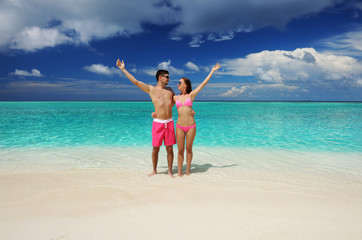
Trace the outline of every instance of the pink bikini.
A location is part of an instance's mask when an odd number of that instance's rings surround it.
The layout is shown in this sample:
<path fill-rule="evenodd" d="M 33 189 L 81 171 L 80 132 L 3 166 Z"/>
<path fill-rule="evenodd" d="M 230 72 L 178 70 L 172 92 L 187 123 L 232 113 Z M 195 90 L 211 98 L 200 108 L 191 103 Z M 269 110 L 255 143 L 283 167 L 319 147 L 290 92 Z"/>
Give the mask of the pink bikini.
<path fill-rule="evenodd" d="M 183 105 L 180 101 L 176 100 L 176 107 L 178 108 L 182 106 L 185 106 L 192 107 L 192 103 L 191 98 L 188 98 Z"/>
<path fill-rule="evenodd" d="M 179 108 L 183 106 L 192 107 L 192 103 L 191 98 L 189 98 L 185 101 L 186 102 L 182 104 L 180 101 L 176 100 L 176 107 Z M 180 126 L 177 124 L 176 123 L 176 127 L 182 130 L 183 130 L 186 134 L 188 130 L 192 128 L 196 127 L 196 124 L 189 126 L 186 127 Z"/>

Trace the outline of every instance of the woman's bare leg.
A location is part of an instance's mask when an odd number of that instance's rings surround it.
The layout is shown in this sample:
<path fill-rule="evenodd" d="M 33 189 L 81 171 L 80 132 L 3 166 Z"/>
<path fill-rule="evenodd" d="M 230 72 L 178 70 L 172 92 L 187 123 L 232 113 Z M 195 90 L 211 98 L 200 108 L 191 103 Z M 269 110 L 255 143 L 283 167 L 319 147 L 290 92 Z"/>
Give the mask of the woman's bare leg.
<path fill-rule="evenodd" d="M 176 134 L 178 150 L 178 176 L 183 176 L 182 170 L 184 158 L 185 142 L 185 135 L 184 131 L 176 127 Z"/>
<path fill-rule="evenodd" d="M 189 129 L 186 134 L 186 154 L 187 168 L 186 175 L 190 175 L 191 164 L 193 156 L 193 149 L 192 151 L 193 144 L 196 134 L 196 127 Z"/>

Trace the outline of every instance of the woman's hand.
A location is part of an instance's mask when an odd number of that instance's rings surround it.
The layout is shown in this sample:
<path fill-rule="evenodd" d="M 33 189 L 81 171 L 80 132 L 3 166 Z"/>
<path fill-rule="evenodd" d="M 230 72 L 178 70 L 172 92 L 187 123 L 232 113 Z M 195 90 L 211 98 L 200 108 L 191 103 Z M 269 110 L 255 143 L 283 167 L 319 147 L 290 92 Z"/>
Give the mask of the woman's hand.
<path fill-rule="evenodd" d="M 221 67 L 219 63 L 217 61 L 217 64 L 213 67 L 212 71 L 216 71 L 217 70 Z"/>
<path fill-rule="evenodd" d="M 125 70 L 125 65 L 123 59 L 121 62 L 120 59 L 118 59 L 116 63 L 117 67 L 121 69 L 122 71 Z"/>

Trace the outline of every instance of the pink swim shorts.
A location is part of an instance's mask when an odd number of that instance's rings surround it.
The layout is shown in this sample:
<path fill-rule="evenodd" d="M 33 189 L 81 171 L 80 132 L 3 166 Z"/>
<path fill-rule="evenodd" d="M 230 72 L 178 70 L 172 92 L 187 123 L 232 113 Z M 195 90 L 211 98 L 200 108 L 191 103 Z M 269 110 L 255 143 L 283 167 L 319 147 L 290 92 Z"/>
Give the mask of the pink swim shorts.
<path fill-rule="evenodd" d="M 152 145 L 156 147 L 160 147 L 161 146 L 163 141 L 164 141 L 164 145 L 168 146 L 176 144 L 175 132 L 174 127 L 174 123 L 172 118 L 165 120 L 158 119 L 154 119 L 152 129 Z"/>

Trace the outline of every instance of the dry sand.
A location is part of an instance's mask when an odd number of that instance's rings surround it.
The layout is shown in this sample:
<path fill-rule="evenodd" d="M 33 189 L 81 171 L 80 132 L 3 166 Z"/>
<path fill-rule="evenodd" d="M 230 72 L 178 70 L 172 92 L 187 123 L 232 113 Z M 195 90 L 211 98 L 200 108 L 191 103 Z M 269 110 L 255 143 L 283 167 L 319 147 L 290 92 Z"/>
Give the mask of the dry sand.
<path fill-rule="evenodd" d="M 0 238 L 5 240 L 34 239 L 64 240 L 69 239 L 84 240 L 95 239 L 105 240 L 112 239 L 260 239 L 280 239 L 357 240 L 362 239 L 362 181 L 358 179 L 340 179 L 336 181 L 328 181 L 339 176 L 322 177 L 305 176 L 292 179 L 288 176 L 272 175 L 262 177 L 263 173 L 256 173 L 261 178 L 235 177 L 217 177 L 213 171 L 195 173 L 189 176 L 170 178 L 163 172 L 152 177 L 147 177 L 145 172 L 123 169 L 88 169 L 45 172 L 15 173 L 0 173 Z"/>

